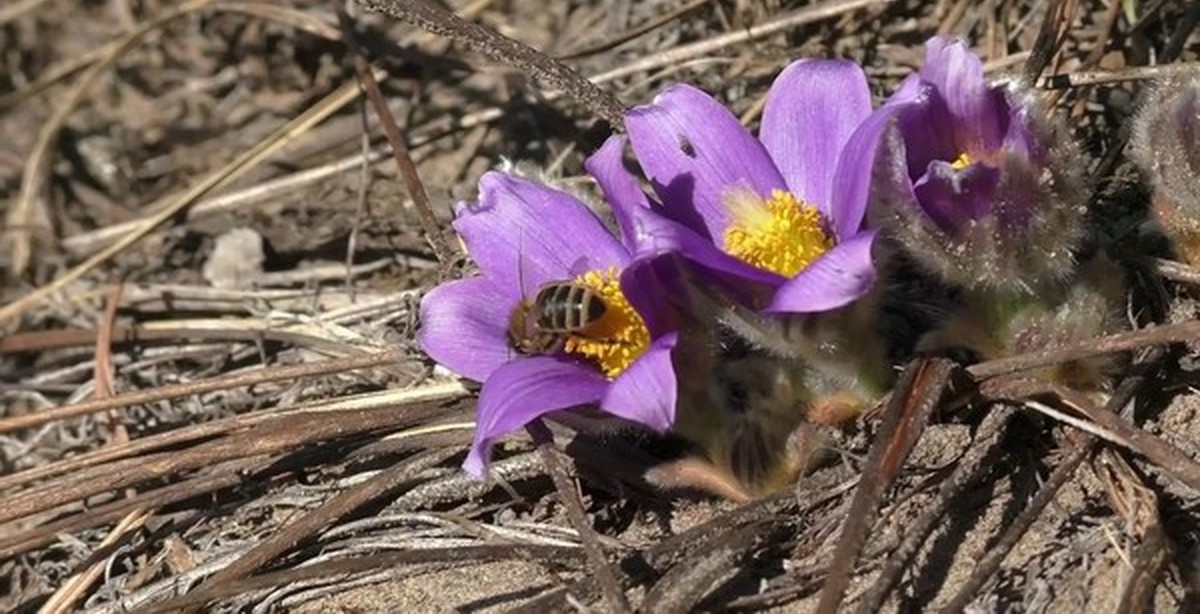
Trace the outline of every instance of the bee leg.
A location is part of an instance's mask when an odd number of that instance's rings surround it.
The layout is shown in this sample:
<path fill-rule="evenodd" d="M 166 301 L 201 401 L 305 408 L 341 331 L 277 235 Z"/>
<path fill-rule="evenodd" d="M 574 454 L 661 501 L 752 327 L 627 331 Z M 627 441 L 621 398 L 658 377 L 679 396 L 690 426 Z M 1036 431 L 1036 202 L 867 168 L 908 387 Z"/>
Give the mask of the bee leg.
<path fill-rule="evenodd" d="M 738 503 L 746 503 L 753 499 L 750 493 L 728 472 L 700 457 L 687 457 L 660 464 L 646 471 L 644 477 L 648 483 L 663 490 L 695 489 L 719 496 Z"/>

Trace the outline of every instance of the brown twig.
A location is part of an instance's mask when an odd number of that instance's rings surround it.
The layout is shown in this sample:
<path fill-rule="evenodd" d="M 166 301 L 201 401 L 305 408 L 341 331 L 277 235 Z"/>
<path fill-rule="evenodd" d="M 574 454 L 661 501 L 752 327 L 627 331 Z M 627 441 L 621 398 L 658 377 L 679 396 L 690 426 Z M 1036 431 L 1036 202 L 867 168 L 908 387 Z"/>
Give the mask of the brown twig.
<path fill-rule="evenodd" d="M 428 31 L 460 42 L 493 59 L 513 66 L 548 85 L 561 90 L 577 102 L 616 128 L 623 126 L 624 107 L 614 94 L 596 85 L 569 67 L 522 43 L 473 22 L 467 21 L 448 11 L 425 4 L 417 0 L 358 0 L 366 9 L 410 22 Z"/>
<path fill-rule="evenodd" d="M 692 0 L 692 1 L 638 27 L 623 33 L 613 38 L 582 49 L 559 56 L 559 60 L 575 59 L 597 54 L 617 47 L 657 29 L 690 13 L 714 1 L 715 0 Z"/>
<path fill-rule="evenodd" d="M 998 408 L 989 412 L 967 452 L 957 463 L 952 474 L 940 484 L 935 498 L 913 522 L 907 525 L 903 539 L 883 564 L 878 576 L 859 602 L 857 611 L 864 614 L 880 611 L 888 595 L 899 581 L 903 573 L 909 570 L 909 563 L 924 544 L 928 537 L 946 517 L 948 508 L 955 497 L 980 479 L 991 467 L 983 464 L 1002 440 L 1009 422 L 1016 413 L 1012 408 Z"/>
<path fill-rule="evenodd" d="M 1200 464 L 1166 441 L 1131 424 L 1106 407 L 1097 406 L 1081 393 L 1061 385 L 1034 380 L 991 381 L 981 386 L 981 393 L 987 396 L 1016 402 L 1037 396 L 1054 395 L 1071 409 L 1090 420 L 1115 436 L 1114 442 L 1148 459 L 1169 475 L 1195 490 L 1200 491 Z"/>
<path fill-rule="evenodd" d="M 363 483 L 339 493 L 319 507 L 306 513 L 297 520 L 277 531 L 242 555 L 236 561 L 210 577 L 193 590 L 202 594 L 206 591 L 245 579 L 258 570 L 353 512 L 374 501 L 395 494 L 410 485 L 417 473 L 452 456 L 457 450 L 442 450 L 426 451 L 380 473 Z"/>
<path fill-rule="evenodd" d="M 529 428 L 531 433 L 539 442 L 538 449 L 542 460 L 554 483 L 560 499 L 567 512 L 568 518 L 580 537 L 592 571 L 597 576 L 608 611 L 618 613 L 633 612 L 619 581 L 598 540 L 594 529 L 586 516 L 576 488 L 571 484 L 565 471 L 558 459 L 552 436 L 543 424 L 536 423 Z"/>
<path fill-rule="evenodd" d="M 970 366 L 966 369 L 974 378 L 983 379 L 1078 360 L 1138 349 L 1151 346 L 1191 341 L 1200 337 L 1200 320 L 1182 323 L 1148 327 L 1138 330 L 1072 344 L 1054 347 L 1041 351 L 997 359 Z"/>
<path fill-rule="evenodd" d="M 155 612 L 172 612 L 201 605 L 210 601 L 305 580 L 411 566 L 423 563 L 449 563 L 472 564 L 490 561 L 523 558 L 559 564 L 566 562 L 582 562 L 584 557 L 578 548 L 546 545 L 500 545 L 465 546 L 450 548 L 405 550 L 317 563 L 298 568 L 268 573 L 241 581 L 219 586 L 212 586 L 136 610 L 140 614 Z"/>
<path fill-rule="evenodd" d="M 1092 467 L 1103 483 L 1110 507 L 1123 519 L 1126 532 L 1137 540 L 1130 557 L 1131 564 L 1121 578 L 1119 612 L 1150 612 L 1155 591 L 1170 560 L 1173 544 L 1163 527 L 1157 495 L 1117 450 L 1106 448 L 1093 459 Z"/>
<path fill-rule="evenodd" d="M 1061 47 L 1077 12 L 1079 4 L 1079 0 L 1051 0 L 1047 8 L 1044 20 L 1033 45 L 1030 56 L 1025 65 L 1021 79 L 1027 84 L 1033 84 L 1051 62 L 1054 56 Z"/>
<path fill-rule="evenodd" d="M 216 377 L 189 383 L 162 386 L 149 390 L 141 391 L 54 408 L 35 413 L 0 419 L 0 433 L 6 433 L 98 412 L 209 392 L 272 382 L 325 375 L 385 365 L 396 361 L 402 355 L 388 352 L 288 366 L 265 368 L 258 371 Z"/>
<path fill-rule="evenodd" d="M 938 614 L 956 614 L 962 612 L 978 596 L 978 592 L 999 569 L 1004 560 L 1057 494 L 1059 489 L 1074 475 L 1076 469 L 1092 452 L 1098 440 L 1091 435 L 1084 433 L 1072 444 L 1067 453 L 1034 496 L 975 567 L 971 574 Z M 1130 403 L 1143 381 L 1142 376 L 1131 376 L 1122 381 L 1108 401 L 1107 407 L 1114 409 L 1124 407 Z M 1144 363 L 1154 362 L 1155 358 L 1150 357 Z"/>
<path fill-rule="evenodd" d="M 893 393 L 862 469 L 862 477 L 852 499 L 825 581 L 817 608 L 818 613 L 831 614 L 837 612 L 849 583 L 853 569 L 867 536 L 867 532 L 878 512 L 878 504 L 884 489 L 892 483 L 924 429 L 929 417 L 938 405 L 947 387 L 955 365 L 946 359 L 918 359 L 910 363 Z"/>
<path fill-rule="evenodd" d="M 338 10 L 338 16 L 345 41 L 352 54 L 354 67 L 361 86 L 372 106 L 388 141 L 405 187 L 417 210 L 421 225 L 442 268 L 444 278 L 448 272 L 456 254 L 446 239 L 412 158 L 406 141 L 383 95 L 368 63 L 365 51 L 358 41 L 353 24 L 348 15 L 340 9 L 341 1 L 335 0 Z M 474 24 L 458 17 L 449 11 L 443 13 L 449 19 L 468 24 Z"/>

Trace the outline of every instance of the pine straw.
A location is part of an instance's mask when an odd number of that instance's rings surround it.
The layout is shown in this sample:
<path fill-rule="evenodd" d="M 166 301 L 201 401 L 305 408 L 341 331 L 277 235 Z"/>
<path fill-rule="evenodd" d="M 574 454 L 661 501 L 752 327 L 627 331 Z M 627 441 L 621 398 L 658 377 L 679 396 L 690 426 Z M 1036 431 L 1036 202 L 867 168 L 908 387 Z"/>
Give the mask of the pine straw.
<path fill-rule="evenodd" d="M 449 29 L 494 59 L 354 6 L 342 23 L 329 3 L 196 2 L 171 11 L 164 3 L 80 5 L 54 0 L 18 3 L 2 15 L 0 182 L 9 221 L 3 264 L 27 274 L 3 290 L 0 396 L 0 610 L 85 608 L 102 612 L 297 607 L 381 610 L 471 607 L 548 611 L 579 605 L 607 610 L 898 608 L 1183 609 L 1195 593 L 1200 398 L 1179 344 L 1199 337 L 1200 322 L 1179 320 L 1200 273 L 1168 260 L 1136 232 L 1146 196 L 1120 154 L 1142 79 L 1195 68 L 1197 9 L 1175 2 L 828 0 L 824 2 L 476 2 L 458 5 L 463 17 L 522 40 L 541 54 L 474 40 L 471 28 Z M 547 439 L 570 456 L 516 438 L 501 448 L 490 483 L 475 482 L 456 470 L 471 435 L 472 393 L 465 385 L 433 371 L 412 340 L 420 291 L 459 271 L 453 248 L 424 240 L 446 229 L 451 201 L 473 196 L 475 179 L 501 157 L 538 164 L 566 183 L 602 138 L 614 104 L 644 102 L 665 82 L 686 78 L 718 94 L 753 123 L 773 74 L 795 56 L 833 55 L 863 62 L 881 94 L 920 61 L 920 41 L 937 32 L 968 36 L 993 74 L 1009 73 L 1050 90 L 1094 159 L 1098 229 L 1131 268 L 1136 332 L 961 369 L 941 361 L 914 362 L 886 405 L 841 436 L 839 457 L 788 491 L 741 507 L 656 492 L 640 479 L 645 468 L 670 453 L 632 433 L 597 436 L 563 423 Z M 213 289 L 197 274 L 215 236 L 238 225 L 254 228 L 272 245 L 267 269 L 251 288 Z M 1135 354 L 1107 404 L 1021 379 L 1024 370 L 1089 354 Z M 468 585 L 434 598 L 454 572 L 467 569 Z M 104 316 L 112 283 L 123 283 L 119 309 Z M 1041 406 L 1068 412 L 1070 424 L 1036 414 Z M 394 157 L 383 132 L 408 144 Z M 590 75 L 599 93 L 572 77 Z M 567 73 L 551 57 L 570 58 Z"/>

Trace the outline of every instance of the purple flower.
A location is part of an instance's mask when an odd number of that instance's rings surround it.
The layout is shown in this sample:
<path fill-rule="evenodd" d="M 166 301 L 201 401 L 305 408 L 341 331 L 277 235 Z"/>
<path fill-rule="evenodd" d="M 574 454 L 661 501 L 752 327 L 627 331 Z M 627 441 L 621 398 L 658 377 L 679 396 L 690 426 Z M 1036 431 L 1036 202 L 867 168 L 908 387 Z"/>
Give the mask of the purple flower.
<path fill-rule="evenodd" d="M 652 104 L 632 109 L 625 118 L 632 148 L 662 203 L 649 205 L 678 226 L 670 240 L 679 239 L 679 252 L 698 264 L 740 284 L 762 287 L 766 292 L 753 305 L 771 313 L 815 313 L 841 307 L 866 294 L 876 277 L 870 252 L 875 232 L 862 230 L 873 150 L 849 151 L 844 148 L 853 131 L 871 112 L 871 98 L 862 69 L 847 61 L 806 60 L 792 64 L 779 75 L 769 92 L 758 139 L 752 136 L 725 107 L 695 87 L 677 84 L 658 95 Z M 655 220 L 655 230 L 670 234 L 661 221 Z"/>
<path fill-rule="evenodd" d="M 1073 251 L 1082 239 L 1085 197 L 1079 154 L 1067 135 L 1031 93 L 1012 85 L 986 82 L 981 61 L 959 39 L 936 37 L 927 42 L 925 63 L 919 72 L 906 79 L 895 94 L 861 126 L 851 140 L 851 149 L 871 149 L 882 146 L 870 220 L 896 238 L 921 263 L 948 281 L 970 287 L 1026 288 L 1067 277 L 1074 269 Z"/>
<path fill-rule="evenodd" d="M 660 290 L 662 272 L 653 258 L 634 257 L 636 244 L 626 232 L 623 240 L 614 236 L 588 207 L 568 193 L 503 173 L 489 172 L 480 179 L 480 202 L 460 205 L 454 225 L 481 271 L 480 276 L 444 283 L 431 291 L 422 299 L 419 341 L 430 356 L 454 372 L 484 383 L 479 399 L 474 443 L 463 468 L 477 476 L 485 474 L 492 441 L 551 412 L 593 404 L 610 414 L 663 432 L 674 420 L 677 383 L 670 356 L 677 339 L 673 319 Z M 602 298 L 604 315 L 587 334 L 566 334 L 555 347 L 525 355 L 515 351 L 509 328 L 545 285 L 563 282 L 578 283 Z M 598 179 L 606 186 L 625 179 L 612 173 Z"/>

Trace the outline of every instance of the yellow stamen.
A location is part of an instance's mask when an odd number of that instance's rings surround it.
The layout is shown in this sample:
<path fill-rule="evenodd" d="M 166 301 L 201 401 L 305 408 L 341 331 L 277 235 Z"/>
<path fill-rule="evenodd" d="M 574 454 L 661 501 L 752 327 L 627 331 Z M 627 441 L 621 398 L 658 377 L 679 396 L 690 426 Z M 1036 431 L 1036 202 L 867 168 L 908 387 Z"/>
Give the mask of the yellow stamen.
<path fill-rule="evenodd" d="M 961 170 L 969 166 L 973 162 L 970 156 L 965 152 L 960 154 L 961 155 L 950 164 L 953 170 Z"/>
<path fill-rule="evenodd" d="M 794 276 L 835 245 L 835 239 L 825 230 L 821 213 L 786 190 L 775 190 L 765 202 L 754 193 L 744 190 L 737 190 L 726 195 L 725 202 L 730 211 L 730 223 L 724 234 L 724 248 L 726 252 L 750 264 L 786 277 Z"/>
<path fill-rule="evenodd" d="M 600 295 L 607 309 L 603 318 L 588 330 L 588 336 L 568 335 L 563 349 L 594 361 L 609 379 L 617 377 L 648 349 L 650 342 L 650 334 L 642 318 L 630 304 L 622 292 L 618 280 L 618 272 L 615 267 L 602 271 L 590 271 L 578 277 L 575 281 L 586 286 Z"/>

